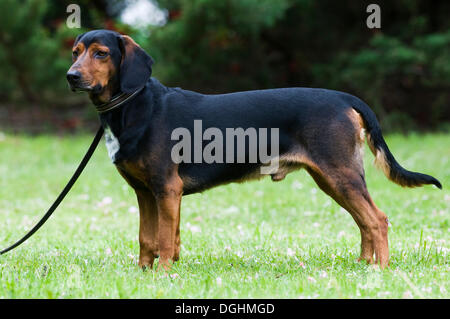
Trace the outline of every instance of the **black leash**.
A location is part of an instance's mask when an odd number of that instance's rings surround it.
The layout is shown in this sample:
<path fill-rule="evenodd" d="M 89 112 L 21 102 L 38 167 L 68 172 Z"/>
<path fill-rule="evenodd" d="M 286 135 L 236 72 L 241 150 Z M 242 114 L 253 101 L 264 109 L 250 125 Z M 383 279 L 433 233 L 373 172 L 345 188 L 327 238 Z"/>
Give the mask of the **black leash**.
<path fill-rule="evenodd" d="M 94 138 L 87 152 L 70 180 L 52 205 L 47 212 L 41 219 L 25 236 L 9 247 L 1 251 L 0 255 L 4 254 L 9 251 L 15 248 L 21 244 L 34 234 L 47 220 L 53 213 L 71 189 L 89 161 L 100 141 L 104 132 L 103 126 L 100 126 L 97 133 Z"/>

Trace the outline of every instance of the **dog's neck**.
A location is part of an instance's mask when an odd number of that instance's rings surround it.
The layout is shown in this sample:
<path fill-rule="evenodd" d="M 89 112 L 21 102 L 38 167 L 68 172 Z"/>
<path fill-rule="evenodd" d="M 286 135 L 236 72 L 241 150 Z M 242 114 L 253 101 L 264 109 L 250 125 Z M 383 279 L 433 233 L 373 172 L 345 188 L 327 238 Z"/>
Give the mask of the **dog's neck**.
<path fill-rule="evenodd" d="M 96 105 L 96 109 L 98 113 L 102 114 L 113 110 L 117 108 L 129 101 L 135 96 L 140 93 L 140 91 L 145 87 L 142 87 L 138 89 L 131 93 L 120 93 L 112 97 L 111 100 L 105 103 L 98 105 Z"/>
<path fill-rule="evenodd" d="M 145 83 L 144 87 L 131 93 L 136 93 L 135 95 L 131 96 L 118 107 L 107 112 L 99 113 L 100 119 L 103 125 L 111 127 L 114 133 L 120 135 L 129 121 L 133 122 L 134 128 L 141 123 L 149 124 L 152 114 L 155 105 L 160 98 L 161 95 L 166 93 L 169 89 L 161 84 L 155 79 L 151 78 Z M 120 90 L 116 93 L 122 93 Z M 95 105 L 97 109 L 99 106 Z"/>
<path fill-rule="evenodd" d="M 109 82 L 107 86 L 98 93 L 94 91 L 90 92 L 89 95 L 91 101 L 95 106 L 98 113 L 101 114 L 111 111 L 119 107 L 123 104 L 130 100 L 141 91 L 144 87 L 141 87 L 132 92 L 128 93 L 122 92 L 118 76 L 114 76 Z"/>
<path fill-rule="evenodd" d="M 151 122 L 154 105 L 154 99 L 150 86 L 145 86 L 135 91 L 118 106 L 108 111 L 98 113 L 103 127 L 108 133 L 108 140 L 113 142 L 106 145 L 110 146 L 109 153 L 112 160 L 116 164 L 125 159 L 131 154 L 135 154 L 138 146 Z M 99 106 L 96 106 L 97 110 Z"/>
<path fill-rule="evenodd" d="M 89 97 L 92 103 L 96 106 L 98 106 L 109 102 L 114 98 L 118 96 L 122 93 L 120 89 L 120 84 L 119 84 L 117 76 L 114 76 L 110 81 L 106 87 L 101 90 L 101 92 L 97 92 L 93 91 L 89 92 Z"/>

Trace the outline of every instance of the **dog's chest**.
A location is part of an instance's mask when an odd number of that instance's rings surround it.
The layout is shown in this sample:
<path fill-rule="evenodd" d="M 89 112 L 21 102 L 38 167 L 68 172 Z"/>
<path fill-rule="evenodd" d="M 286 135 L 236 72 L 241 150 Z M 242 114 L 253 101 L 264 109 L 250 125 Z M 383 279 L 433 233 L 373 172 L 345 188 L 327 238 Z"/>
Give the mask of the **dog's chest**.
<path fill-rule="evenodd" d="M 105 126 L 105 139 L 107 151 L 110 158 L 113 163 L 115 162 L 117 152 L 120 150 L 120 145 L 119 141 L 116 137 L 111 130 L 109 126 Z"/>

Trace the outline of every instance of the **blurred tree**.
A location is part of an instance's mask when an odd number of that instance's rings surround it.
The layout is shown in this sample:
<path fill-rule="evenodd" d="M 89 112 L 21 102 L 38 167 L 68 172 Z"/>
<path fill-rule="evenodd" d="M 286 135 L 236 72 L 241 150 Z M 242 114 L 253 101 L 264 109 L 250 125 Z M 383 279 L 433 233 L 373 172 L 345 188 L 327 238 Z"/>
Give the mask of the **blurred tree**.
<path fill-rule="evenodd" d="M 360 96 L 374 108 L 382 119 L 386 129 L 411 128 L 415 121 L 424 126 L 432 126 L 443 120 L 450 120 L 449 21 L 450 3 L 444 0 L 431 2 L 422 0 L 378 1 L 382 16 L 381 29 L 369 29 L 366 25 L 368 1 L 298 0 L 226 0 L 222 1 L 206 0 L 160 0 L 158 5 L 169 10 L 169 21 L 164 27 L 153 27 L 140 35 L 141 43 L 155 58 L 154 74 L 167 84 L 180 86 L 204 92 L 220 92 L 290 86 L 315 86 L 343 90 Z"/>
<path fill-rule="evenodd" d="M 367 6 L 372 1 L 296 0 L 149 0 L 168 10 L 168 24 L 136 30 L 118 21 L 122 11 L 130 2 L 126 0 L 78 0 L 82 14 L 82 31 L 65 27 L 66 7 L 72 0 L 1 0 L 0 5 L 0 96 L 2 103 L 11 102 L 23 107 L 42 105 L 73 107 L 88 104 L 85 95 L 68 94 L 65 73 L 70 64 L 70 49 L 76 35 L 88 29 L 107 28 L 132 35 L 155 59 L 154 73 L 165 85 L 182 87 L 206 93 L 293 86 L 314 86 L 347 91 L 364 99 L 378 114 L 384 127 L 391 130 L 415 128 L 417 124 L 422 127 L 434 127 L 442 121 L 450 121 L 450 7 L 450 2 L 446 0 L 425 1 L 421 0 L 377 1 L 381 8 L 381 29 L 370 29 L 366 26 Z"/>
<path fill-rule="evenodd" d="M 289 1 L 255 0 L 197 1 L 170 1 L 159 1 L 161 7 L 167 7 L 169 11 L 169 22 L 163 28 L 152 28 L 148 43 L 143 43 L 150 53 L 154 55 L 160 65 L 155 69 L 161 78 L 172 83 L 179 83 L 188 88 L 200 89 L 205 92 L 224 91 L 262 87 L 271 85 L 272 69 L 270 65 L 275 56 L 267 55 L 267 43 L 261 40 L 261 34 L 265 29 L 269 29 L 284 15 Z"/>

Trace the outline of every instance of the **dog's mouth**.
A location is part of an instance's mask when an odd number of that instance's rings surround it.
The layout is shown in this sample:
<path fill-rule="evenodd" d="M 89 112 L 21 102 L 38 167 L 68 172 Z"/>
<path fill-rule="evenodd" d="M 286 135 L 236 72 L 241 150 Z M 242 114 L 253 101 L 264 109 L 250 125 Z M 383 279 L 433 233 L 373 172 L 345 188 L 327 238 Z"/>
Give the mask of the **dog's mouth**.
<path fill-rule="evenodd" d="M 70 88 L 72 91 L 73 92 L 88 92 L 92 91 L 92 87 L 76 87 L 70 86 Z"/>
<path fill-rule="evenodd" d="M 87 92 L 96 94 L 101 93 L 101 92 L 103 88 L 102 86 L 98 84 L 93 86 L 91 85 L 73 85 L 69 83 L 69 86 L 73 93 L 74 92 Z"/>

